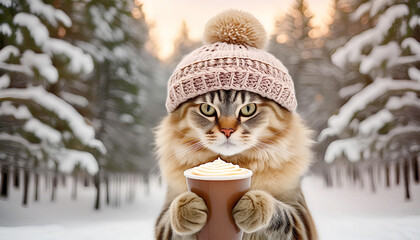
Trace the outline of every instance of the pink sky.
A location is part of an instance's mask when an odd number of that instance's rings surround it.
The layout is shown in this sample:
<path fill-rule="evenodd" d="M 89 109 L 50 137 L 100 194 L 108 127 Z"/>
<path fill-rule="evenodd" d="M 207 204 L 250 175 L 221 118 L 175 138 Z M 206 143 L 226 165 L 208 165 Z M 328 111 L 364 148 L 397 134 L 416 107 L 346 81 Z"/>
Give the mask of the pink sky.
<path fill-rule="evenodd" d="M 227 9 L 233 8 L 248 11 L 259 19 L 266 29 L 268 33 L 272 32 L 274 25 L 274 19 L 278 16 L 280 16 L 286 12 L 295 0 L 214 0 L 210 1 L 200 0 L 142 0 L 147 21 L 154 26 L 151 32 L 151 36 L 157 45 L 158 49 L 158 56 L 163 59 L 169 56 L 173 51 L 173 42 L 179 32 L 182 21 L 185 20 L 190 30 L 190 37 L 197 40 L 201 39 L 202 32 L 207 21 L 209 19 L 220 12 Z M 331 4 L 331 0 L 308 0 L 309 7 L 314 14 L 314 25 L 320 25 L 329 20 L 327 13 Z"/>

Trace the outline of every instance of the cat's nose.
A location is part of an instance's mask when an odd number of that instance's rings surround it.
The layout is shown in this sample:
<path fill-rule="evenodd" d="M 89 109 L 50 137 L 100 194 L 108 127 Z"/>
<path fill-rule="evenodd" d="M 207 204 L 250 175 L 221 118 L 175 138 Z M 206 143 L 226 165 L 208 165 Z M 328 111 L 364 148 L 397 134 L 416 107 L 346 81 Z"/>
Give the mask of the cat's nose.
<path fill-rule="evenodd" d="M 223 128 L 219 130 L 223 133 L 224 133 L 224 135 L 228 138 L 229 138 L 231 134 L 236 130 L 232 128 Z"/>

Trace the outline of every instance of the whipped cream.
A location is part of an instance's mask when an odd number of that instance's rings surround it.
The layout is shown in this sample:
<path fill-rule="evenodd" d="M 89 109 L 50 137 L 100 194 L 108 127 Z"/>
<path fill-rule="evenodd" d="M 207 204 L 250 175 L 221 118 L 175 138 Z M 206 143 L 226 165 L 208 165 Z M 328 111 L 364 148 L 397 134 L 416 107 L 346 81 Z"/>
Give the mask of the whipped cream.
<path fill-rule="evenodd" d="M 232 164 L 233 163 L 228 163 L 219 158 L 213 161 L 203 164 L 185 171 L 184 174 L 187 177 L 197 179 L 218 180 L 237 179 L 250 177 L 252 175 L 252 171 L 245 168 L 241 168 L 240 166 Z"/>

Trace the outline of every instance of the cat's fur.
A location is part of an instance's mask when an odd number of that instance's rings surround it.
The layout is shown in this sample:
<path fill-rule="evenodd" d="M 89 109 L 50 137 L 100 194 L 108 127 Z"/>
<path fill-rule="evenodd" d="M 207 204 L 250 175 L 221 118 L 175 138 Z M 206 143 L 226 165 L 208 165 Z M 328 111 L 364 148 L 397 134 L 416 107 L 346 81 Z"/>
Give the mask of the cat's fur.
<path fill-rule="evenodd" d="M 207 208 L 203 200 L 195 194 L 187 192 L 186 180 L 183 174 L 185 170 L 220 157 L 224 160 L 253 171 L 251 190 L 241 198 L 232 211 L 236 224 L 245 232 L 242 239 L 318 239 L 315 226 L 300 187 L 301 178 L 308 169 L 310 162 L 311 131 L 306 128 L 298 114 L 290 112 L 272 101 L 250 92 L 229 90 L 218 90 L 195 98 L 184 103 L 175 111 L 166 116 L 156 130 L 156 146 L 161 174 L 167 185 L 166 201 L 155 227 L 156 239 L 195 239 L 195 233 L 204 226 L 207 216 Z M 247 103 L 257 103 L 257 112 L 249 118 L 238 117 L 239 109 Z M 234 143 L 243 147 L 219 145 L 227 139 L 220 131 L 220 127 L 231 127 L 237 130 L 229 137 Z M 199 109 L 201 103 L 212 104 L 218 111 L 218 117 L 205 117 Z"/>

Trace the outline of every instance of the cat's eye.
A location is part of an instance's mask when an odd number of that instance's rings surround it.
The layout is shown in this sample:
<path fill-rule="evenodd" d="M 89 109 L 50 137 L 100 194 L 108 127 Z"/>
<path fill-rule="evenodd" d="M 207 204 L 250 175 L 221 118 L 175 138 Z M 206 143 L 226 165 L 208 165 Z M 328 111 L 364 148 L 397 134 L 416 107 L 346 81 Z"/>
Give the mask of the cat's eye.
<path fill-rule="evenodd" d="M 246 105 L 241 108 L 240 113 L 242 116 L 249 117 L 253 115 L 256 111 L 256 104 L 252 103 Z"/>
<path fill-rule="evenodd" d="M 203 115 L 204 113 L 204 115 L 209 117 L 217 115 L 216 114 L 216 109 L 208 104 L 201 104 L 200 106 L 200 110 Z"/>

